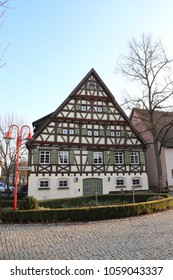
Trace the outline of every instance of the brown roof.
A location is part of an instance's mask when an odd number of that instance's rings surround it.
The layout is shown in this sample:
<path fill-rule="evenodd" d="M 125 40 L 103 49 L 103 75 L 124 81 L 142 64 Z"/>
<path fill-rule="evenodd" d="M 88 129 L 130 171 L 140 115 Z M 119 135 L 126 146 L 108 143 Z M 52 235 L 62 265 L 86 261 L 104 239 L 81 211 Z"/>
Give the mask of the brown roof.
<path fill-rule="evenodd" d="M 138 113 L 139 117 L 144 124 L 145 124 L 146 128 L 152 132 L 151 123 L 152 118 L 154 122 L 154 127 L 158 137 L 158 139 L 161 143 L 162 141 L 163 146 L 172 147 L 173 147 L 173 112 L 159 111 L 153 111 L 153 119 L 149 112 L 145 109 L 135 108 L 132 110 L 131 119 L 134 111 Z"/>

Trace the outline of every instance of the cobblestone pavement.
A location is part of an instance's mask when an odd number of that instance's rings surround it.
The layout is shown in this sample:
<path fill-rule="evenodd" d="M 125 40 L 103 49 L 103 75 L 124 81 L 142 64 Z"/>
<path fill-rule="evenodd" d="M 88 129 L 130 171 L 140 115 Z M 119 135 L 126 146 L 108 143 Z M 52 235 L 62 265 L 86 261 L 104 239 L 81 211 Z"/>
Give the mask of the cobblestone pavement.
<path fill-rule="evenodd" d="M 33 260 L 31 259 L 39 260 L 43 259 L 48 260 L 52 259 L 57 260 L 63 259 L 68 260 L 83 260 L 87 259 L 94 260 L 117 260 L 152 259 L 156 260 L 160 259 L 169 260 L 173 260 L 173 209 L 168 211 L 142 216 L 123 219 L 103 221 L 93 222 L 69 223 L 37 224 L 0 224 L 0 260 L 7 260 L 11 259 L 20 260 Z"/>

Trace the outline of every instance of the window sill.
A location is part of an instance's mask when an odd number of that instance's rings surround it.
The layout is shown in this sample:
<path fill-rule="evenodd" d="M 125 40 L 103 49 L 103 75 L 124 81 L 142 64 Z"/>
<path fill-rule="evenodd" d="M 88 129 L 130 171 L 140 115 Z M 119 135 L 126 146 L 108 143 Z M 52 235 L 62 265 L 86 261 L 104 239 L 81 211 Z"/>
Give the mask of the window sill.
<path fill-rule="evenodd" d="M 58 187 L 58 191 L 59 190 L 69 189 L 69 187 Z"/>
<path fill-rule="evenodd" d="M 39 187 L 38 190 L 49 190 L 51 188 L 49 187 Z"/>

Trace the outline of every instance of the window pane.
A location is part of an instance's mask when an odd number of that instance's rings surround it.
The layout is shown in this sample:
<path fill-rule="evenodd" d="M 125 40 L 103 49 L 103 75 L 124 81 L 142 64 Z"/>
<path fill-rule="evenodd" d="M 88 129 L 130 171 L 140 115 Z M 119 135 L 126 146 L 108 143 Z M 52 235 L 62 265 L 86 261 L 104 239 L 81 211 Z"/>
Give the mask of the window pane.
<path fill-rule="evenodd" d="M 41 188 L 45 187 L 46 188 L 47 187 L 48 189 L 49 185 L 49 181 L 47 180 L 41 180 L 39 185 Z"/>
<path fill-rule="evenodd" d="M 82 105 L 81 108 L 82 111 L 86 111 L 87 109 L 88 108 L 84 105 Z"/>
<path fill-rule="evenodd" d="M 93 155 L 94 164 L 102 164 L 102 152 L 94 152 Z"/>
<path fill-rule="evenodd" d="M 98 107 L 97 110 L 98 112 L 102 112 L 103 110 L 103 108 L 102 107 Z"/>
<path fill-rule="evenodd" d="M 60 180 L 59 183 L 59 187 L 67 187 L 68 185 L 68 181 L 66 180 Z"/>
<path fill-rule="evenodd" d="M 131 164 L 139 164 L 139 157 L 138 152 L 131 152 L 130 156 L 131 158 Z"/>
<path fill-rule="evenodd" d="M 74 133 L 74 129 L 70 129 L 69 132 L 70 135 L 73 135 Z"/>
<path fill-rule="evenodd" d="M 92 130 L 88 130 L 88 136 L 92 136 Z"/>
<path fill-rule="evenodd" d="M 63 134 L 68 134 L 68 130 L 67 129 L 63 129 Z"/>
<path fill-rule="evenodd" d="M 60 151 L 59 154 L 59 163 L 64 164 L 68 164 L 68 151 Z"/>
<path fill-rule="evenodd" d="M 132 183 L 133 181 L 133 185 L 139 185 L 140 183 L 140 179 L 133 179 Z"/>
<path fill-rule="evenodd" d="M 98 130 L 94 130 L 94 136 L 99 136 L 99 131 Z"/>
<path fill-rule="evenodd" d="M 40 151 L 40 163 L 43 164 L 49 164 L 50 162 L 50 152 L 48 151 Z"/>
<path fill-rule="evenodd" d="M 124 159 L 123 154 L 122 152 L 115 152 L 115 164 L 123 164 L 124 163 Z"/>

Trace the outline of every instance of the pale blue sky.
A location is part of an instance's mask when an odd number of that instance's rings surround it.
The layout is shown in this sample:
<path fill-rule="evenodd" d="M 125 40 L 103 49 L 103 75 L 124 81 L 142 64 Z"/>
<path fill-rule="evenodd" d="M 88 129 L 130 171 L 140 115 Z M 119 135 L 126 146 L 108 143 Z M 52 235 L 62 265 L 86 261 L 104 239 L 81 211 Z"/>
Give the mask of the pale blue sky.
<path fill-rule="evenodd" d="M 147 34 L 152 33 L 154 38 L 160 39 L 170 55 L 173 56 L 173 0 L 48 0 L 9 0 L 9 6 L 11 7 L 7 12 L 7 18 L 4 24 L 0 29 L 0 43 L 2 43 L 0 50 L 2 54 L 4 47 L 9 43 L 8 49 L 2 61 L 6 62 L 6 66 L 0 69 L 0 99 L 1 105 L 0 113 L 1 117 L 13 113 L 25 120 L 25 124 L 29 124 L 55 110 L 71 92 L 92 67 L 94 68 L 115 97 L 118 102 L 121 103 L 122 93 L 125 86 L 125 79 L 114 74 L 114 69 L 120 54 L 127 53 L 127 47 L 128 41 L 134 37 L 138 40 L 143 32 Z"/>

